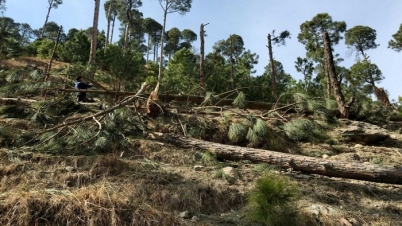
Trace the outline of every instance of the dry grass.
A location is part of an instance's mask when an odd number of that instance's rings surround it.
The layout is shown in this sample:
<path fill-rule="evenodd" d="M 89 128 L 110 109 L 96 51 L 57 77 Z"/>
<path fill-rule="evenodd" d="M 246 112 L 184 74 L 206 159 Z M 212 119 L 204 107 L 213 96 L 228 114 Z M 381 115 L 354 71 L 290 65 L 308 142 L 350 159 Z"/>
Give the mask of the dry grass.
<path fill-rule="evenodd" d="M 43 59 L 35 57 L 30 57 L 22 56 L 24 57 L 19 57 L 15 59 L 11 59 L 5 60 L 2 61 L 1 64 L 6 66 L 6 67 L 18 69 L 19 68 L 24 68 L 28 65 L 35 65 L 41 69 L 45 69 L 43 68 L 49 63 L 49 59 Z M 59 67 L 68 65 L 67 63 L 61 62 L 54 60 L 52 63 L 52 68 L 57 68 Z"/>
<path fill-rule="evenodd" d="M 224 186 L 216 186 L 186 179 L 176 173 L 172 173 L 156 168 L 151 168 L 141 161 L 121 159 L 115 156 L 83 157 L 85 156 L 67 157 L 48 156 L 43 154 L 34 154 L 30 160 L 19 163 L 10 163 L 7 159 L 4 151 L 0 151 L 1 164 L 6 166 L 1 168 L 2 179 L 0 186 L 0 224 L 5 225 L 161 225 L 179 225 L 175 212 L 187 210 L 191 212 L 210 214 L 217 211 L 224 212 L 232 209 L 241 208 L 244 202 L 243 196 L 235 189 L 229 189 Z"/>

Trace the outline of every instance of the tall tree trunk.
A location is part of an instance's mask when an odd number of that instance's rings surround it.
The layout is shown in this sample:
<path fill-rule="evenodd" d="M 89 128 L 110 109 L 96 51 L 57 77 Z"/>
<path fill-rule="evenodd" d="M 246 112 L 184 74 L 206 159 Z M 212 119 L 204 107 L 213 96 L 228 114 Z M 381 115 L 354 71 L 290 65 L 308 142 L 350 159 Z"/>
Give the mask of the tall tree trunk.
<path fill-rule="evenodd" d="M 402 167 L 384 166 L 373 164 L 365 164 L 331 160 L 297 155 L 266 150 L 227 145 L 184 137 L 164 135 L 164 139 L 178 146 L 191 149 L 196 148 L 204 150 L 212 150 L 218 158 L 229 160 L 248 160 L 257 163 L 266 163 L 279 166 L 286 169 L 291 169 L 302 172 L 327 176 L 353 179 L 377 182 L 395 184 L 402 184 Z"/>
<path fill-rule="evenodd" d="M 272 90 L 272 94 L 275 99 L 279 98 L 278 97 L 277 91 L 276 74 L 274 62 L 272 49 L 272 45 L 271 34 L 268 34 L 268 42 L 269 58 L 270 64 L 271 76 Z"/>
<path fill-rule="evenodd" d="M 125 27 L 124 38 L 123 50 L 126 51 L 127 49 L 129 34 L 129 22 L 128 22 Z"/>
<path fill-rule="evenodd" d="M 52 51 L 51 57 L 49 61 L 48 65 L 45 71 L 45 77 L 44 81 L 45 83 L 47 82 L 49 78 L 50 72 L 54 58 L 55 54 L 56 53 L 61 33 L 63 28 L 64 27 L 60 26 L 57 36 L 56 41 L 54 47 Z M 46 89 L 42 90 L 42 96 L 45 96 L 46 90 L 44 90 Z"/>
<path fill-rule="evenodd" d="M 116 16 L 113 16 L 112 25 L 110 39 L 110 43 L 114 42 L 113 41 L 114 28 L 115 24 Z"/>
<path fill-rule="evenodd" d="M 63 28 L 64 27 L 60 26 L 57 36 L 56 41 L 54 47 L 52 51 L 51 57 L 49 61 L 47 70 L 45 82 L 48 79 L 49 75 L 51 69 L 55 54 L 56 53 L 59 42 L 60 36 Z"/>
<path fill-rule="evenodd" d="M 147 47 L 146 60 L 146 64 L 148 64 L 149 60 L 150 45 L 150 36 L 151 38 L 150 34 L 148 34 Z"/>
<path fill-rule="evenodd" d="M 159 45 L 160 44 L 156 43 L 154 45 L 154 62 L 157 62 L 158 54 L 159 48 L 158 50 Z"/>
<path fill-rule="evenodd" d="M 230 77 L 231 84 L 231 88 L 233 91 L 236 87 L 235 81 L 234 68 L 233 50 L 233 46 L 232 35 L 230 37 L 230 58 L 231 74 L 230 72 L 231 79 Z"/>
<path fill-rule="evenodd" d="M 98 29 L 99 14 L 100 0 L 95 0 L 94 16 L 93 21 L 92 33 L 91 40 L 91 45 L 89 62 L 92 66 L 93 65 L 95 64 L 96 52 L 97 41 Z"/>
<path fill-rule="evenodd" d="M 331 98 L 332 92 L 333 87 L 332 86 L 332 82 L 334 82 L 330 80 L 332 80 L 330 73 L 330 69 L 331 70 L 328 65 L 329 64 L 325 64 L 326 66 L 327 67 L 323 70 L 325 70 L 326 80 L 326 89 L 327 97 L 330 98 Z"/>
<path fill-rule="evenodd" d="M 205 81 L 204 64 L 204 38 L 205 36 L 204 27 L 209 24 L 201 24 L 200 29 L 200 40 L 201 44 L 200 49 L 200 86 L 200 96 L 204 96 L 205 94 Z"/>
<path fill-rule="evenodd" d="M 332 88 L 333 86 L 335 96 L 341 116 L 344 118 L 348 118 L 349 116 L 349 105 L 353 103 L 353 98 L 348 105 L 345 101 L 345 99 L 341 90 L 341 84 L 342 78 L 340 78 L 338 82 L 338 80 L 335 69 L 332 52 L 330 40 L 327 32 L 323 32 L 322 34 L 324 45 L 324 49 L 326 64 L 326 68 L 328 69 L 329 77 L 329 78 L 332 83 Z"/>
<path fill-rule="evenodd" d="M 111 0 L 109 6 L 107 14 L 107 30 L 105 42 L 104 52 L 106 53 L 106 50 L 108 46 L 109 42 L 110 27 L 111 23 L 110 17 L 111 13 L 112 6 L 113 4 L 113 0 Z"/>
<path fill-rule="evenodd" d="M 49 3 L 48 11 L 46 16 L 44 25 L 43 26 L 42 31 L 39 38 L 42 39 L 44 36 L 45 29 L 46 25 L 47 24 L 51 9 L 54 7 L 52 7 L 53 1 L 54 0 L 50 0 L 52 1 L 50 2 Z"/>
<path fill-rule="evenodd" d="M 163 53 L 164 37 L 166 25 L 167 12 L 168 6 L 168 2 L 170 1 L 166 1 L 166 6 L 164 12 L 163 28 L 162 31 L 160 45 L 161 46 L 160 51 L 159 67 L 158 76 L 158 83 L 160 83 L 162 78 L 163 60 Z"/>

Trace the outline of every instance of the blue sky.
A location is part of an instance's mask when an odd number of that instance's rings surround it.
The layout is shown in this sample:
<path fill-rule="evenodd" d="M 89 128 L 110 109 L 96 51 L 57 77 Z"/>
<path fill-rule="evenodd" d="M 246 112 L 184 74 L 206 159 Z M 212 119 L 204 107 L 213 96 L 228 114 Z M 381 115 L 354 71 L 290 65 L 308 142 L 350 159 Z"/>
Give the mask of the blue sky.
<path fill-rule="evenodd" d="M 402 1 L 398 0 L 274 0 L 193 0 L 191 11 L 183 16 L 176 14 L 169 14 L 167 20 L 167 30 L 175 26 L 181 30 L 190 29 L 199 34 L 200 23 L 210 23 L 205 28 L 207 35 L 205 39 L 205 53 L 212 52 L 212 47 L 218 40 L 227 39 L 231 33 L 242 36 L 246 48 L 259 55 L 259 63 L 255 68 L 258 72 L 254 75 L 261 75 L 268 62 L 267 43 L 267 34 L 274 30 L 278 33 L 287 29 L 292 34 L 292 38 L 288 40 L 286 46 L 274 47 L 274 57 L 284 65 L 285 71 L 297 79 L 302 79 L 302 75 L 296 72 L 294 65 L 296 58 L 305 56 L 305 50 L 303 45 L 297 41 L 297 36 L 300 31 L 300 24 L 311 19 L 319 13 L 327 13 L 336 21 L 345 21 L 348 29 L 358 25 L 369 26 L 377 31 L 377 43 L 381 45 L 376 49 L 367 52 L 372 62 L 378 65 L 386 79 L 377 86 L 386 88 L 390 95 L 390 99 L 397 99 L 398 96 L 402 96 L 401 82 L 402 72 L 402 52 L 398 53 L 387 48 L 388 42 L 396 32 L 402 22 Z M 52 9 L 49 20 L 64 26 L 65 33 L 71 28 L 85 29 L 92 26 L 94 0 L 64 0 L 63 4 L 57 9 Z M 6 0 L 7 10 L 4 16 L 12 17 L 16 22 L 29 23 L 35 30 L 43 25 L 47 10 L 48 0 Z M 139 10 L 144 13 L 144 18 L 150 17 L 162 23 L 163 19 L 163 13 L 158 0 L 143 0 L 143 5 Z M 351 54 L 344 44 L 344 39 L 334 49 L 345 61 L 340 64 L 348 68 L 355 63 L 355 54 Z M 101 0 L 101 8 L 99 30 L 106 29 L 106 21 L 103 4 L 106 0 Z M 193 44 L 199 47 L 199 40 Z"/>

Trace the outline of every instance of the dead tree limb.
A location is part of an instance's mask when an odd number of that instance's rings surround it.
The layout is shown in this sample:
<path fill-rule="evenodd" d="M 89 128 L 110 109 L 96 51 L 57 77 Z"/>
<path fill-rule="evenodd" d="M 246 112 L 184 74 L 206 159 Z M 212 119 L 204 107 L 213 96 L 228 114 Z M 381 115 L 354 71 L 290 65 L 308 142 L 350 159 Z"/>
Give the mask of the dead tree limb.
<path fill-rule="evenodd" d="M 297 155 L 277 152 L 266 150 L 227 145 L 178 136 L 164 135 L 163 139 L 178 146 L 186 148 L 197 148 L 207 150 L 213 150 L 218 158 L 229 160 L 249 160 L 258 163 L 266 163 L 279 166 L 283 168 L 290 168 L 296 171 L 300 171 L 306 173 L 316 174 L 333 177 L 347 178 L 352 179 L 393 184 L 402 184 L 402 168 L 400 167 L 375 165 L 376 164 L 366 164 L 351 162 L 338 161 L 311 157 Z"/>
<path fill-rule="evenodd" d="M 44 129 L 38 133 L 40 134 L 54 130 L 62 127 L 79 123 L 90 120 L 92 120 L 97 117 L 100 116 L 104 115 L 124 106 L 125 106 L 131 103 L 137 99 L 141 97 L 141 95 L 144 91 L 147 85 L 146 83 L 143 83 L 139 91 L 134 95 L 119 103 L 114 106 L 99 112 L 95 114 L 84 117 L 71 121 L 70 122 L 61 124 L 48 129 Z"/>

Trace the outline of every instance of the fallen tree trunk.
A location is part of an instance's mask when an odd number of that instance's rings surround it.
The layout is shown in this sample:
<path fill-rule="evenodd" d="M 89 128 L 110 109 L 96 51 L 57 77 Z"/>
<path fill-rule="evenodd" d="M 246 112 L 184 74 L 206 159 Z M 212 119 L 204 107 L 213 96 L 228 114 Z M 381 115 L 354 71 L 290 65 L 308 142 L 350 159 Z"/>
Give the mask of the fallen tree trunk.
<path fill-rule="evenodd" d="M 256 163 L 265 163 L 279 166 L 283 168 L 290 168 L 296 171 L 300 171 L 306 173 L 316 174 L 333 177 L 347 178 L 352 179 L 393 184 L 402 184 L 402 168 L 400 167 L 375 165 L 376 164 L 366 164 L 351 162 L 338 161 L 311 157 L 277 152 L 266 150 L 227 145 L 189 138 L 178 136 L 164 135 L 164 140 L 184 148 L 197 148 L 207 150 L 213 150 L 218 158 L 229 160 L 249 160 Z"/>
<path fill-rule="evenodd" d="M 170 95 L 158 94 L 158 99 L 161 101 L 166 102 L 173 101 L 193 103 L 198 105 L 204 102 L 204 97 L 200 96 L 188 96 L 182 95 L 184 96 L 176 95 Z M 269 110 L 273 108 L 275 104 L 262 102 L 248 101 L 248 105 L 244 108 L 251 109 Z M 135 95 L 135 93 L 133 92 L 118 92 L 114 91 L 94 90 L 85 90 L 85 92 L 90 93 L 102 94 L 107 95 L 128 96 Z M 222 99 L 214 106 L 231 106 L 233 101 L 233 99 Z M 82 92 L 82 90 L 70 89 L 57 89 L 58 91 L 69 92 Z M 143 95 L 146 96 L 146 94 Z"/>

